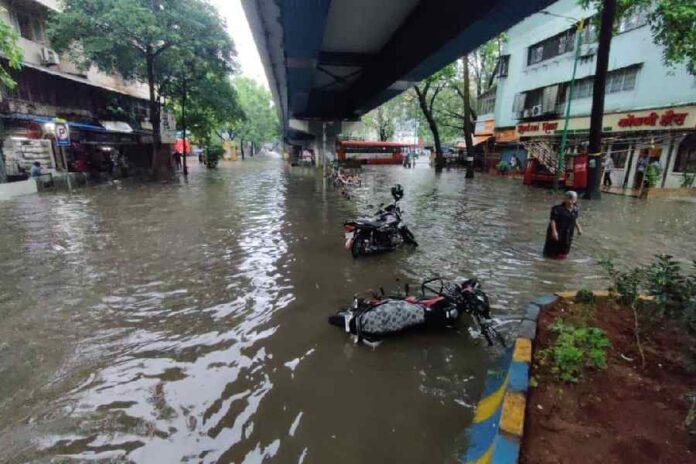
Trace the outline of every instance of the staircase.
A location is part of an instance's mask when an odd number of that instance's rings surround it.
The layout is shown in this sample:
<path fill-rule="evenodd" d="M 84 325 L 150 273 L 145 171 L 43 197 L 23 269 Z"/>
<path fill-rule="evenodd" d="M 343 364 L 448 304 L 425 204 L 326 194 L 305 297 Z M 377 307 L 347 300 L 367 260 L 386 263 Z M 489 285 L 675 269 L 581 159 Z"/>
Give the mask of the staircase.
<path fill-rule="evenodd" d="M 546 168 L 551 174 L 555 174 L 558 167 L 558 154 L 554 152 L 551 146 L 545 140 L 533 140 L 523 144 L 529 156 L 538 160 L 540 164 Z"/>

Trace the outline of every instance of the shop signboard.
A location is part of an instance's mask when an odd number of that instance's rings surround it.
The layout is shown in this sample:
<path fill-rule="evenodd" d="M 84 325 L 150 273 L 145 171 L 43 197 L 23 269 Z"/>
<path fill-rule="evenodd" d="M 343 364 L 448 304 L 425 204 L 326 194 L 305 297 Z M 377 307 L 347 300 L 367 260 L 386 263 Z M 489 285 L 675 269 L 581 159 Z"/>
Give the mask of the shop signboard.
<path fill-rule="evenodd" d="M 55 136 L 56 144 L 61 147 L 66 146 L 70 146 L 71 143 L 70 138 L 69 128 L 67 123 L 65 120 L 56 118 L 54 121 L 55 131 Z"/>
<path fill-rule="evenodd" d="M 696 106 L 686 106 L 607 114 L 603 117 L 603 132 L 619 132 L 642 131 L 673 130 L 696 129 Z M 523 137 L 556 136 L 562 134 L 565 121 L 561 119 L 519 123 L 515 129 L 518 135 Z M 569 118 L 568 131 L 573 132 L 588 132 L 590 124 L 590 116 Z"/>

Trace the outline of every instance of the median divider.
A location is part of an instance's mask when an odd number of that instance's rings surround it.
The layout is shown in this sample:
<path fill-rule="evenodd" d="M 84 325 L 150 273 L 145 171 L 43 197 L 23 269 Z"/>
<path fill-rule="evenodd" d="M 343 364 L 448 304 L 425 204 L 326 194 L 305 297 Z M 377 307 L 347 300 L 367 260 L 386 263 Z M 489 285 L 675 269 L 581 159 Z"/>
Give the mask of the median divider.
<path fill-rule="evenodd" d="M 524 315 L 518 330 L 518 334 L 513 347 L 508 349 L 493 362 L 488 371 L 482 396 L 477 405 L 473 421 L 467 432 L 469 446 L 461 461 L 469 464 L 510 464 L 518 462 L 520 445 L 523 434 L 527 393 L 529 385 L 529 373 L 532 356 L 533 341 L 536 335 L 536 325 L 540 311 L 554 304 L 559 298 L 554 295 L 544 295 L 537 298 L 525 308 Z"/>

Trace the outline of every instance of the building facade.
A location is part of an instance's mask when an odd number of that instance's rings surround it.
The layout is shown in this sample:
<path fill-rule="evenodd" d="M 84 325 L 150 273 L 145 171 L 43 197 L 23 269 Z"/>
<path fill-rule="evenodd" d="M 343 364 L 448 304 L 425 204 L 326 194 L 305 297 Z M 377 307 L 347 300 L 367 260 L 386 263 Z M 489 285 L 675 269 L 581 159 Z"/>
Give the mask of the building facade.
<path fill-rule="evenodd" d="M 570 97 L 567 158 L 585 151 L 590 119 L 598 34 L 592 18 L 598 13 L 578 7 L 576 0 L 560 0 L 539 13 L 529 17 L 509 30 L 506 44 L 498 66 L 496 88 L 481 99 L 479 122 L 495 123 L 496 150 L 504 161 L 516 156 L 521 160 L 527 157 L 526 143 L 542 141 L 558 154 L 565 123 L 566 106 Z M 688 73 L 685 66 L 667 67 L 662 60 L 662 48 L 654 43 L 645 12 L 639 12 L 618 22 L 618 31 L 612 40 L 605 98 L 604 135 L 604 152 L 613 158 L 612 185 L 616 188 L 640 188 L 646 163 L 659 162 L 661 172 L 656 187 L 675 188 L 688 184 L 690 173 L 696 172 L 696 77 Z M 576 77 L 571 89 L 571 80 L 576 59 L 576 38 L 580 35 Z M 585 20 L 583 29 L 576 28 L 577 20 Z"/>
<path fill-rule="evenodd" d="M 0 95 L 0 117 L 3 125 L 2 138 L 5 169 L 9 179 L 20 179 L 26 176 L 32 162 L 40 161 L 45 170 L 114 173 L 116 166 L 135 168 L 149 168 L 152 132 L 149 120 L 148 93 L 146 85 L 136 82 L 126 82 L 119 76 L 105 74 L 94 67 L 81 69 L 51 48 L 46 32 L 46 25 L 51 13 L 59 12 L 59 0 L 0 0 L 0 19 L 11 25 L 19 36 L 17 44 L 23 53 L 22 70 L 10 72 L 18 85 L 12 90 Z M 55 119 L 67 121 L 71 143 L 60 151 L 55 142 Z M 164 114 L 163 144 L 173 143 L 175 127 L 171 115 Z"/>

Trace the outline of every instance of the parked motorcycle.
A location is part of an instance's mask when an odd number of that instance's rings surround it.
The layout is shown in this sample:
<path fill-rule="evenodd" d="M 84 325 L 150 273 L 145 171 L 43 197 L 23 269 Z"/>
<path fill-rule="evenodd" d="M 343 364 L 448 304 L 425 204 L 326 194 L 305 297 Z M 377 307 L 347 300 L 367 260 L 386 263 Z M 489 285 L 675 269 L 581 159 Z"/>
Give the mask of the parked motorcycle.
<path fill-rule="evenodd" d="M 402 186 L 398 184 L 390 189 L 394 202 L 385 208 L 381 207 L 379 211 L 371 218 L 361 218 L 344 222 L 345 242 L 346 249 L 350 249 L 354 258 L 363 255 L 392 250 L 404 244 L 417 247 L 418 245 L 413 234 L 402 221 L 402 212 L 397 203 L 404 195 Z"/>
<path fill-rule="evenodd" d="M 491 319 L 489 299 L 482 289 L 478 281 L 471 279 L 459 284 L 447 282 L 440 278 L 432 278 L 421 283 L 421 296 L 385 296 L 383 290 L 381 295 L 374 295 L 369 299 L 360 299 L 356 296 L 351 307 L 341 310 L 336 314 L 329 317 L 329 323 L 342 328 L 348 333 L 355 335 L 358 340 L 374 341 L 389 335 L 400 333 L 410 329 L 442 329 L 454 325 L 463 314 L 468 315 L 491 347 L 496 341 L 505 347 L 505 340 L 494 328 Z"/>

